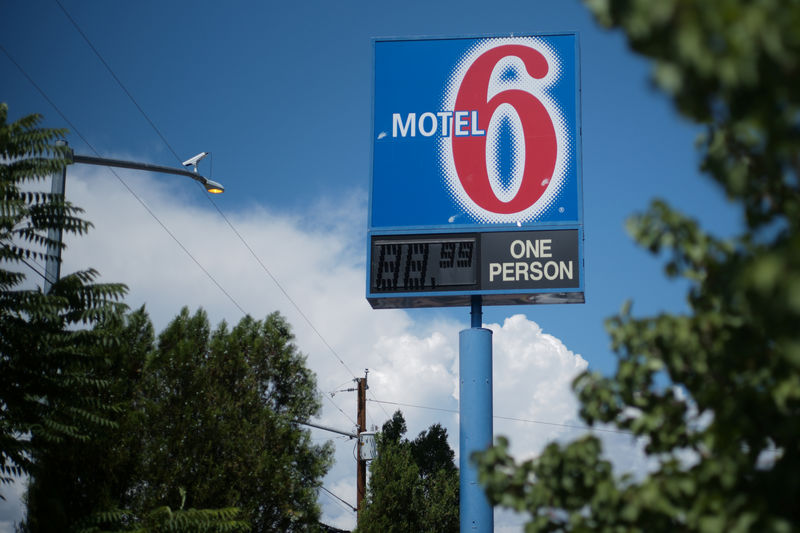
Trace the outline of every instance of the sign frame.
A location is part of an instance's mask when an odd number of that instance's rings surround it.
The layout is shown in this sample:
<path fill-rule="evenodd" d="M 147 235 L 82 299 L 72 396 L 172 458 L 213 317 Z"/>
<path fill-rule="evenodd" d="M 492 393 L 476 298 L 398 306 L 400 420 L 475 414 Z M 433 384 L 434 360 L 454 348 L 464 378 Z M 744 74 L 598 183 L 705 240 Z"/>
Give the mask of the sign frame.
<path fill-rule="evenodd" d="M 555 303 L 584 303 L 585 296 L 581 116 L 580 41 L 577 32 L 540 33 L 449 37 L 372 38 L 373 60 L 371 140 L 370 145 L 370 191 L 368 213 L 366 296 L 373 308 L 404 308 L 458 306 L 469 305 L 473 295 L 480 295 L 485 305 L 511 305 Z M 521 220 L 480 220 L 476 214 L 457 214 L 444 219 L 440 207 L 435 208 L 435 216 L 429 216 L 424 205 L 417 214 L 414 205 L 397 207 L 393 205 L 395 195 L 381 183 L 386 166 L 383 162 L 386 142 L 380 143 L 387 135 L 385 104 L 378 93 L 386 68 L 380 65 L 379 48 L 401 50 L 406 44 L 422 49 L 429 45 L 436 48 L 441 42 L 449 46 L 477 46 L 484 42 L 496 41 L 516 43 L 518 39 L 534 39 L 546 43 L 562 38 L 563 49 L 571 50 L 572 62 L 563 67 L 569 73 L 568 80 L 573 84 L 571 102 L 566 107 L 570 110 L 568 140 L 571 145 L 569 185 L 570 189 L 568 212 L 559 219 L 559 214 Z M 438 236 L 454 237 L 477 233 L 479 242 L 483 233 L 514 232 L 543 232 L 574 229 L 577 233 L 577 286 L 573 283 L 568 287 L 489 289 L 479 284 L 469 290 L 445 289 L 378 291 L 372 282 L 375 272 L 372 242 L 376 239 L 423 239 Z M 395 116 L 393 126 L 410 128 L 411 114 L 406 107 L 398 120 Z M 421 135 L 430 132 L 434 120 L 417 124 L 429 131 L 420 130 Z M 431 169 L 427 175 L 436 174 L 435 181 L 442 182 L 442 169 Z M 479 276 L 488 266 L 478 262 L 477 267 Z M 484 261 L 479 248 L 476 252 L 476 261 Z M 384 210 L 393 211 L 389 216 L 379 216 Z M 403 163 L 411 158 L 405 157 L 397 159 Z M 447 71 L 438 78 L 453 75 Z M 445 131 L 445 117 L 440 124 Z M 423 108 L 416 111 L 421 117 Z M 383 124 L 379 126 L 378 114 Z M 380 53 L 381 57 L 392 54 Z"/>

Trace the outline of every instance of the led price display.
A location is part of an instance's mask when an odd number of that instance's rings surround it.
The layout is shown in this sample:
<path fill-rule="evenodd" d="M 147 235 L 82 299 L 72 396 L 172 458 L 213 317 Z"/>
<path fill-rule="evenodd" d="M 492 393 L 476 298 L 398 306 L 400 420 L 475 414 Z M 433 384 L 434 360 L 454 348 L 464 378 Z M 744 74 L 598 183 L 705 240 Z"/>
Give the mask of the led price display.
<path fill-rule="evenodd" d="M 373 293 L 467 290 L 477 285 L 478 281 L 476 236 L 433 237 L 420 236 L 395 238 L 385 237 L 377 237 L 372 240 L 371 261 L 371 277 L 370 286 Z"/>
<path fill-rule="evenodd" d="M 433 307 L 469 305 L 472 295 L 480 294 L 484 305 L 519 305 L 549 303 L 584 303 L 581 234 L 578 229 L 566 228 L 528 231 L 500 231 L 476 233 L 371 235 L 369 243 L 369 273 L 367 297 L 373 308 Z"/>

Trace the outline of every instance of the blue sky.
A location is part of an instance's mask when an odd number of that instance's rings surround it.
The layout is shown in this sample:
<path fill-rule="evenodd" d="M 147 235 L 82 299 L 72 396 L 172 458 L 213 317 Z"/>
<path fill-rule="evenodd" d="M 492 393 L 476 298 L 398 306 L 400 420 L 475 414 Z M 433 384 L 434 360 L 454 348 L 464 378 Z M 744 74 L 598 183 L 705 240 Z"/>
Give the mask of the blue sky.
<path fill-rule="evenodd" d="M 69 243 L 64 269 L 94 266 L 109 280 L 128 282 L 132 307 L 145 303 L 160 328 L 184 305 L 206 308 L 214 321 L 236 322 L 242 314 L 237 305 L 258 317 L 278 308 L 295 326 L 299 346 L 318 376 L 321 390 L 329 393 L 370 367 L 371 399 L 456 410 L 454 391 L 458 329 L 469 326 L 468 309 L 372 311 L 364 298 L 364 264 L 371 143 L 372 38 L 380 37 L 442 37 L 576 31 L 580 37 L 586 305 L 485 307 L 483 323 L 495 325 L 495 414 L 577 425 L 567 383 L 576 370 L 587 367 L 609 374 L 616 366 L 602 322 L 630 298 L 637 314 L 685 310 L 685 285 L 664 279 L 659 261 L 635 246 L 623 230 L 624 220 L 657 197 L 666 199 L 719 234 L 729 234 L 741 221 L 713 184 L 698 172 L 693 142 L 700 129 L 677 116 L 666 96 L 651 87 L 648 63 L 629 52 L 622 35 L 600 29 L 580 2 L 527 0 L 408 2 L 137 2 L 60 0 L 66 10 L 170 145 L 154 131 L 54 0 L 1 0 L 0 43 L 72 124 L 71 128 L 4 53 L 0 55 L 0 100 L 8 102 L 12 119 L 36 112 L 44 114 L 44 126 L 77 129 L 92 147 L 73 132 L 66 137 L 77 153 L 122 158 L 173 166 L 203 150 L 213 154 L 199 165 L 202 173 L 225 184 L 226 194 L 213 198 L 269 271 L 268 275 L 193 184 L 181 178 L 120 171 L 120 175 L 237 302 L 233 304 L 106 169 L 70 167 L 67 190 L 70 200 L 85 207 L 97 229 L 86 239 Z M 577 434 L 542 424 L 495 422 L 495 433 L 509 434 L 520 455 L 533 454 L 547 438 L 572 438 Z M 337 442 L 337 462 L 325 486 L 351 502 L 355 500 L 352 442 Z M 454 448 L 458 443 L 456 414 L 403 407 L 412 436 L 437 420 L 447 426 Z M 355 398 L 341 392 L 325 404 L 322 421 L 346 429 L 355 415 Z M 352 527 L 353 515 L 321 495 L 326 521 Z M 370 403 L 370 423 L 380 426 L 396 406 Z M 0 504 L 0 531 L 18 516 L 19 503 Z M 521 519 L 501 514 L 498 530 L 518 531 Z M 626 456 L 623 444 L 610 439 L 610 455 Z"/>

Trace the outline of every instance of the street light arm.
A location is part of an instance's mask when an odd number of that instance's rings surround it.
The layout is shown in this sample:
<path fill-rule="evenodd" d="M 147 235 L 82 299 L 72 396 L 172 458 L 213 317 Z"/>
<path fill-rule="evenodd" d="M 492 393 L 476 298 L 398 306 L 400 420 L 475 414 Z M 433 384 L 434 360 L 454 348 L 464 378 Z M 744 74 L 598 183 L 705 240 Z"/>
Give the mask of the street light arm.
<path fill-rule="evenodd" d="M 208 192 L 216 194 L 224 192 L 224 186 L 192 171 L 157 165 L 107 158 L 77 155 L 71 149 L 67 149 L 67 160 L 68 164 L 78 163 L 103 166 L 124 168 L 185 176 L 201 183 Z M 52 286 L 60 277 L 62 231 L 57 228 L 51 228 L 48 232 L 48 238 L 50 242 L 47 247 L 46 268 L 43 292 L 48 294 Z M 66 166 L 53 178 L 51 193 L 55 195 L 64 195 L 66 175 Z M 60 146 L 68 146 L 66 141 L 60 140 L 55 143 Z"/>
<path fill-rule="evenodd" d="M 98 157 L 80 155 L 72 153 L 70 155 L 71 163 L 78 163 L 94 165 L 124 168 L 185 176 L 201 183 L 209 192 L 216 193 L 223 193 L 224 187 L 220 184 L 194 172 L 188 170 L 145 163 Z"/>
<path fill-rule="evenodd" d="M 316 428 L 335 433 L 350 437 L 352 439 L 357 439 L 358 435 L 354 433 L 349 432 L 333 428 L 304 421 L 298 420 L 294 420 L 295 423 Z"/>

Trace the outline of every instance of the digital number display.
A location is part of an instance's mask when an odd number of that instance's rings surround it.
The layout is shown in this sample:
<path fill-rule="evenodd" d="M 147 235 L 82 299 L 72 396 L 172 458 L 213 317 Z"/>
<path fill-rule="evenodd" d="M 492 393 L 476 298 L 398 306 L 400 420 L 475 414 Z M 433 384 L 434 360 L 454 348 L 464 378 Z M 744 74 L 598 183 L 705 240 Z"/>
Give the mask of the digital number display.
<path fill-rule="evenodd" d="M 408 236 L 397 238 L 383 236 L 373 238 L 371 254 L 371 292 L 412 292 L 467 289 L 478 284 L 477 254 L 476 237 L 471 235 L 454 237 L 424 237 L 408 239 Z"/>
<path fill-rule="evenodd" d="M 453 233 L 383 234 L 369 236 L 369 257 L 367 298 L 373 308 L 412 308 L 458 306 L 470 305 L 477 294 L 483 305 L 524 305 L 554 303 L 584 303 L 582 237 L 580 230 L 573 228 L 554 229 Z"/>

